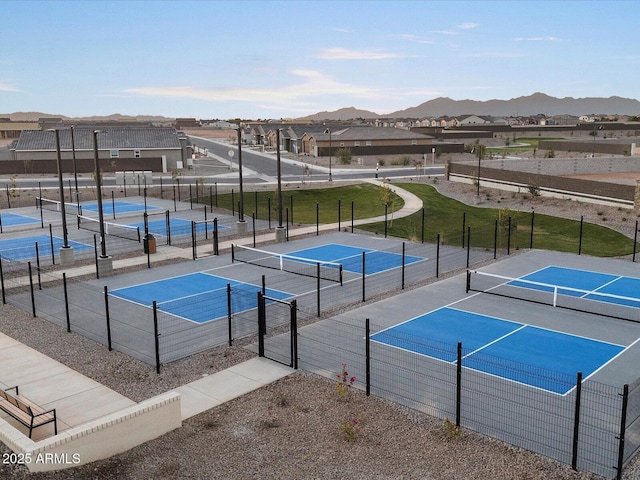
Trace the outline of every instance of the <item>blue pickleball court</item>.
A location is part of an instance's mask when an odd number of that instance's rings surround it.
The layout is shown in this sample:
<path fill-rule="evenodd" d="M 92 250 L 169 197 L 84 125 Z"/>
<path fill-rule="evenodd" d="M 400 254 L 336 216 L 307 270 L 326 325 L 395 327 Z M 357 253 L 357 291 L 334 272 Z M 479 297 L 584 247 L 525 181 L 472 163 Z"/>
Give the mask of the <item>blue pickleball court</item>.
<path fill-rule="evenodd" d="M 170 218 L 169 229 L 172 236 L 192 235 L 192 221 L 179 218 Z M 166 219 L 159 219 L 155 220 L 148 220 L 147 224 L 148 232 L 154 235 L 166 237 L 168 236 Z M 196 233 L 213 232 L 213 222 L 196 222 Z M 139 228 L 141 232 L 144 232 L 145 227 L 144 222 L 139 222 L 128 225 Z M 218 230 L 228 229 L 229 227 L 222 225 L 218 225 Z"/>
<path fill-rule="evenodd" d="M 402 266 L 402 255 L 400 254 L 333 243 L 287 253 L 287 255 L 322 262 L 332 262 L 342 264 L 344 271 L 362 274 L 363 252 L 365 257 L 365 274 L 369 275 L 400 267 Z M 410 255 L 405 255 L 405 265 L 424 260 L 424 258 Z"/>
<path fill-rule="evenodd" d="M 54 254 L 58 254 L 59 250 L 64 244 L 63 238 L 57 237 L 51 237 L 48 235 L 38 235 L 36 236 L 23 237 L 11 239 L 0 240 L 0 255 L 5 259 L 12 261 L 28 260 L 37 258 L 37 256 L 43 258 L 51 255 L 52 243 L 53 239 L 53 248 Z M 68 245 L 79 251 L 93 249 L 93 246 L 74 241 L 68 240 Z M 37 254 L 36 251 L 36 243 L 37 245 Z"/>
<path fill-rule="evenodd" d="M 13 213 L 5 212 L 0 213 L 0 222 L 2 226 L 7 227 L 19 225 L 24 225 L 36 223 L 40 223 L 40 220 L 35 218 L 30 217 Z"/>
<path fill-rule="evenodd" d="M 112 202 L 107 200 L 102 201 L 103 214 L 108 215 L 138 212 L 144 212 L 145 208 L 144 204 L 140 204 L 123 201 L 116 201 Z M 97 202 L 87 202 L 80 204 L 83 211 L 88 211 L 98 213 L 98 203 Z M 156 210 L 158 207 L 147 205 L 146 210 Z"/>
<path fill-rule="evenodd" d="M 372 335 L 371 340 L 401 349 L 451 363 L 457 361 L 456 344 L 461 341 L 463 348 L 462 367 L 471 369 L 562 395 L 568 393 L 575 384 L 571 382 L 579 371 L 586 378 L 624 351 L 625 347 L 609 343 L 452 308 L 445 307 L 420 316 Z M 554 375 L 540 375 L 541 371 L 554 372 Z M 527 368 L 514 368 L 518 364 Z"/>
<path fill-rule="evenodd" d="M 155 300 L 158 310 L 177 317 L 201 324 L 214 320 L 227 317 L 228 307 L 227 285 L 231 284 L 231 310 L 234 314 L 257 308 L 257 292 L 262 290 L 261 286 L 229 279 L 201 272 L 175 277 L 118 289 L 110 291 L 110 295 L 130 301 L 150 308 Z M 269 297 L 283 300 L 295 296 L 289 293 L 267 288 L 265 294 Z"/>

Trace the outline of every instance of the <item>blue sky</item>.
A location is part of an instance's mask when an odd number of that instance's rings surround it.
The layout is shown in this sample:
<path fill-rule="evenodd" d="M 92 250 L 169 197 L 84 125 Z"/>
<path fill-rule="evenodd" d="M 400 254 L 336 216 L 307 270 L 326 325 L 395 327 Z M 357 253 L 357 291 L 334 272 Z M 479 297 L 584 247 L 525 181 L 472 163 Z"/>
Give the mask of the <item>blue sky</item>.
<path fill-rule="evenodd" d="M 384 114 L 414 106 L 437 97 L 480 100 L 507 99 L 539 92 L 558 97 L 639 97 L 640 59 L 637 33 L 640 2 L 636 1 L 354 1 L 125 1 L 4 1 L 0 2 L 1 45 L 0 52 L 0 113 L 34 111 L 71 116 L 122 114 L 177 117 L 266 119 L 297 117 L 351 106 Z"/>

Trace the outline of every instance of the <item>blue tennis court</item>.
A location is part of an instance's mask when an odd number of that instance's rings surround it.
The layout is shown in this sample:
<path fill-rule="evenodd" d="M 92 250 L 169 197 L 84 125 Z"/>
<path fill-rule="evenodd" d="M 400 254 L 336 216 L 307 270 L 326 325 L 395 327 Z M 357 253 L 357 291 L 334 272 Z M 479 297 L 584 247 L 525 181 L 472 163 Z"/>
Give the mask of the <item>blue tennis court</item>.
<path fill-rule="evenodd" d="M 400 267 L 402 266 L 402 254 L 387 252 L 364 248 L 332 243 L 288 253 L 287 255 L 318 261 L 333 262 L 342 264 L 343 270 L 355 273 L 362 273 L 363 259 L 363 251 L 365 258 L 365 274 L 369 275 Z M 405 265 L 424 260 L 424 258 L 410 255 L 405 255 L 404 259 Z"/>
<path fill-rule="evenodd" d="M 53 239 L 53 246 L 54 254 L 57 254 L 59 250 L 64 244 L 64 239 L 55 236 L 53 237 L 46 235 L 40 235 L 4 240 L 0 240 L 0 255 L 5 259 L 12 261 L 35 259 L 38 255 L 42 258 L 47 256 L 51 256 L 52 250 L 51 244 Z M 93 246 L 69 240 L 68 245 L 79 251 L 93 249 Z M 36 253 L 36 242 L 37 244 L 37 256 Z"/>
<path fill-rule="evenodd" d="M 568 393 L 573 386 L 571 382 L 580 371 L 585 379 L 622 352 L 626 347 L 600 341 L 452 308 L 444 307 L 372 335 L 370 340 L 451 363 L 457 362 L 456 345 L 461 341 L 463 348 L 462 365 L 467 368 L 507 379 L 562 395 Z M 545 370 L 565 374 L 568 382 L 557 376 L 546 376 L 539 373 Z M 533 366 L 538 368 L 517 368 L 516 365 Z"/>
<path fill-rule="evenodd" d="M 262 287 L 201 272 L 156 281 L 118 289 L 111 291 L 109 294 L 150 308 L 155 300 L 158 310 L 199 324 L 227 317 L 228 309 L 227 284 L 231 285 L 231 310 L 234 314 L 257 308 L 257 292 L 262 290 Z M 283 300 L 295 296 L 289 293 L 267 288 L 265 292 L 266 296 Z"/>
<path fill-rule="evenodd" d="M 640 278 L 622 276 L 555 266 L 550 266 L 520 278 L 525 282 L 511 281 L 509 285 L 549 292 L 553 292 L 555 285 L 558 294 L 594 300 L 633 307 L 640 308 Z M 528 282 L 536 282 L 540 284 L 533 284 Z"/>
<path fill-rule="evenodd" d="M 39 223 L 40 221 L 39 219 L 12 213 L 0 213 L 0 223 L 4 226 L 10 226 L 30 224 L 35 223 Z"/>
<path fill-rule="evenodd" d="M 137 212 L 144 212 L 146 207 L 142 204 L 132 203 L 133 202 L 117 201 L 113 202 L 109 201 L 103 201 L 103 214 L 119 214 Z M 90 202 L 82 203 L 81 206 L 83 211 L 89 211 L 97 213 L 98 211 L 98 203 L 97 202 Z M 147 205 L 146 210 L 156 210 L 158 207 Z"/>

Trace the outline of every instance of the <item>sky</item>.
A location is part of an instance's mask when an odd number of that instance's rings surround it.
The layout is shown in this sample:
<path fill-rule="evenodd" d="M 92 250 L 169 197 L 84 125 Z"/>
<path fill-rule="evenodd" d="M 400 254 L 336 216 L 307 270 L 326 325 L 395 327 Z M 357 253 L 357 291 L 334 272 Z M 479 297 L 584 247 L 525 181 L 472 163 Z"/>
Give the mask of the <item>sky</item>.
<path fill-rule="evenodd" d="M 206 1 L 62 1 L 0 0 L 0 114 L 32 111 L 75 117 L 116 114 L 219 119 L 268 119 L 295 118 L 346 107 L 368 110 L 383 115 L 440 97 L 477 100 L 508 99 L 540 92 L 557 97 L 640 97 L 640 53 L 637 34 L 640 0 L 547 1 L 322 1 Z"/>

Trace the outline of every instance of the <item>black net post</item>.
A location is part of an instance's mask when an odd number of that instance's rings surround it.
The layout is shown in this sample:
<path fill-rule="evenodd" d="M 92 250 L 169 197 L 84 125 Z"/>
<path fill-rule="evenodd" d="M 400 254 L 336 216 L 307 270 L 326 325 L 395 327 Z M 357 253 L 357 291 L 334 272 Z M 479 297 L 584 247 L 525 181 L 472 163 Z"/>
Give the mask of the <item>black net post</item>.
<path fill-rule="evenodd" d="M 471 280 L 471 272 L 468 270 L 467 269 L 466 276 L 466 284 L 465 293 L 467 293 L 468 294 L 470 290 Z"/>
<path fill-rule="evenodd" d="M 461 410 L 462 374 L 462 343 L 458 341 L 457 348 L 457 356 L 456 379 L 456 417 L 455 421 L 456 423 L 456 427 L 460 427 Z"/>
<path fill-rule="evenodd" d="M 370 366 L 371 362 L 370 345 L 370 319 L 366 317 L 365 324 L 365 363 L 366 385 L 366 395 L 370 397 L 371 377 L 371 370 Z"/>
<path fill-rule="evenodd" d="M 511 225 L 512 219 L 510 215 L 508 218 L 507 241 L 507 255 L 510 255 L 511 237 Z"/>
<path fill-rule="evenodd" d="M 366 264 L 365 253 L 363 250 L 362 255 L 362 302 L 366 302 L 366 293 L 365 288 L 366 280 L 365 282 L 366 276 Z"/>
<path fill-rule="evenodd" d="M 579 432 L 580 416 L 581 400 L 582 378 L 582 372 L 578 372 L 576 380 L 576 391 L 574 414 L 573 443 L 572 441 L 572 459 L 571 466 L 573 470 L 577 470 L 578 447 L 579 445 Z"/>
<path fill-rule="evenodd" d="M 231 347 L 233 343 L 232 328 L 232 312 L 231 289 L 231 284 L 227 283 L 226 289 L 227 295 L 227 309 L 228 331 L 228 345 Z"/>
<path fill-rule="evenodd" d="M 319 234 L 319 205 L 320 204 L 316 203 L 316 236 L 320 235 Z"/>
<path fill-rule="evenodd" d="M 154 334 L 155 360 L 156 364 L 156 373 L 160 375 L 160 370 L 161 366 L 160 361 L 159 338 L 159 333 L 157 313 L 157 303 L 154 299 L 153 304 L 153 312 Z"/>
<path fill-rule="evenodd" d="M 338 231 L 340 231 L 341 227 L 341 201 L 339 198 L 338 203 Z"/>
<path fill-rule="evenodd" d="M 108 287 L 104 285 L 104 291 L 105 313 L 106 319 L 107 335 L 108 351 L 112 351 L 111 329 L 110 320 L 109 304 L 108 295 Z M 154 310 L 155 308 L 155 301 L 154 303 Z"/>
<path fill-rule="evenodd" d="M 112 191 L 111 191 L 111 195 L 112 211 L 112 217 L 115 221 L 116 217 L 116 213 L 115 202 L 114 192 Z"/>
<path fill-rule="evenodd" d="M 67 284 L 66 273 L 64 272 L 62 273 L 63 283 L 64 298 L 65 308 L 66 322 L 67 328 L 67 332 L 71 332 L 70 318 L 70 314 L 68 298 Z"/>
<path fill-rule="evenodd" d="M 32 306 L 32 314 L 35 319 L 36 316 L 36 309 L 35 300 L 34 289 L 32 273 L 32 266 L 30 260 L 28 263 L 28 269 L 30 286 L 30 290 Z"/>
<path fill-rule="evenodd" d="M 620 432 L 618 437 L 619 443 L 618 454 L 618 458 L 616 470 L 617 470 L 616 480 L 621 480 L 623 471 L 624 459 L 625 439 L 626 431 L 627 415 L 629 396 L 629 385 L 625 384 L 623 388 L 622 399 L 622 403 L 620 425 Z"/>
<path fill-rule="evenodd" d="M 579 238 L 578 255 L 581 255 L 582 244 L 583 230 L 583 217 L 581 214 L 580 223 L 579 234 Z"/>
<path fill-rule="evenodd" d="M 167 235 L 167 244 L 171 246 L 171 227 L 170 216 L 170 212 L 168 209 L 165 214 L 166 229 Z"/>

